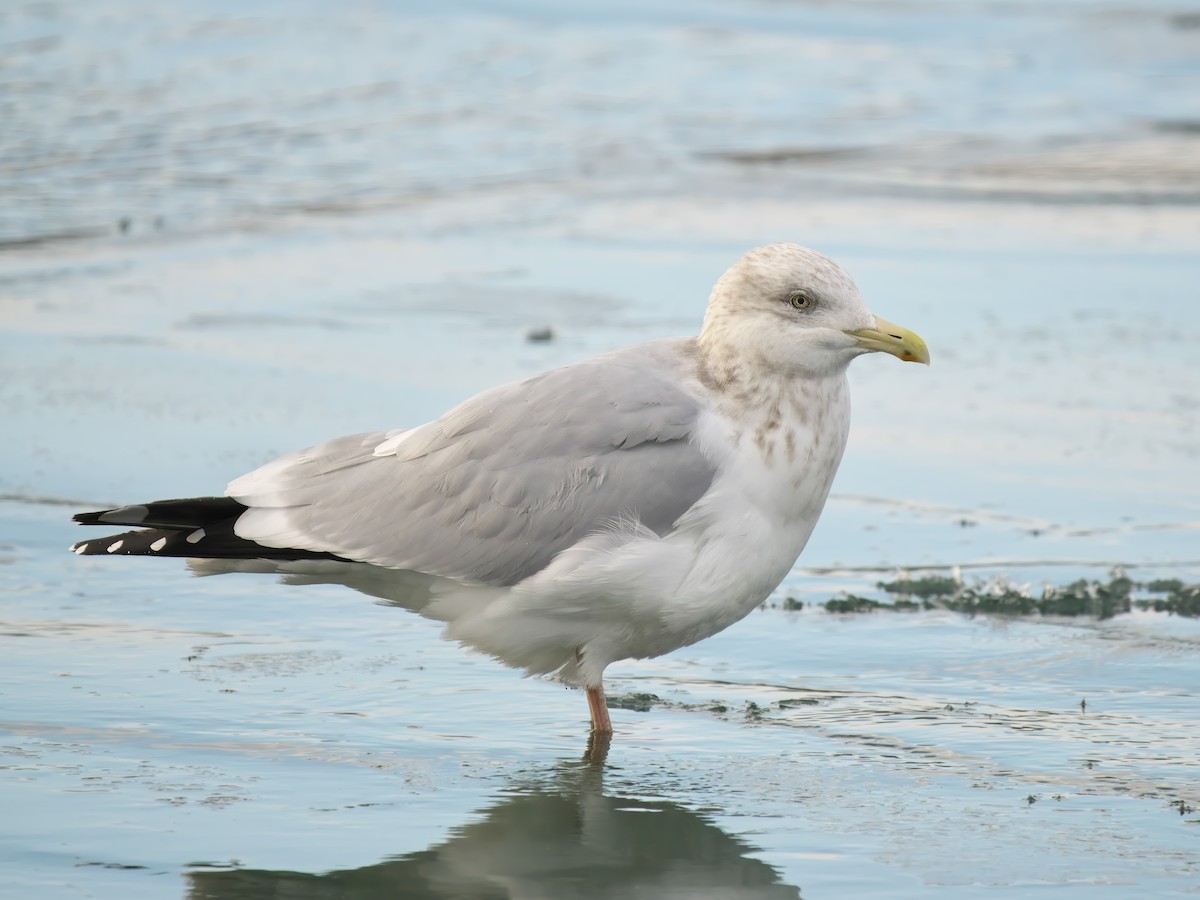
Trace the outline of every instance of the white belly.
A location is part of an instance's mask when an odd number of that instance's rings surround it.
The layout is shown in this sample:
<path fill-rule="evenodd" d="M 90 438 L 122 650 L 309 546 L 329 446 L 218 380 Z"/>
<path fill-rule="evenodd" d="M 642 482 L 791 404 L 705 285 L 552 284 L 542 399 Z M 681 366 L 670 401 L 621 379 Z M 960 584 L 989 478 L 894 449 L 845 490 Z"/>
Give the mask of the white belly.
<path fill-rule="evenodd" d="M 788 574 L 811 534 L 827 496 L 845 445 L 849 411 L 843 384 L 840 394 L 836 389 L 821 421 L 791 422 L 760 433 L 754 420 L 734 425 L 715 416 L 701 436 L 721 452 L 713 486 L 664 538 L 632 525 L 595 535 L 557 556 L 545 570 L 516 586 L 475 615 L 450 623 L 449 635 L 530 671 L 559 671 L 560 677 L 573 683 L 598 684 L 603 668 L 616 659 L 654 657 L 718 633 L 759 606 Z"/>

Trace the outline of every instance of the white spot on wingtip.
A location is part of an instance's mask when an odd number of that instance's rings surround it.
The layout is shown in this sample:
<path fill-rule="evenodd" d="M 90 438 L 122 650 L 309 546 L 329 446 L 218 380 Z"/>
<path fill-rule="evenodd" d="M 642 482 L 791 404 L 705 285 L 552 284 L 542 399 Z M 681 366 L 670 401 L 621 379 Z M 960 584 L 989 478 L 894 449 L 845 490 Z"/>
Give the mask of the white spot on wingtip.
<path fill-rule="evenodd" d="M 123 545 L 123 540 L 118 540 L 108 546 L 107 551 L 108 553 L 112 553 L 118 551 Z"/>
<path fill-rule="evenodd" d="M 150 546 L 150 549 L 154 551 L 158 551 L 162 550 L 165 545 L 167 541 L 166 537 L 161 537 L 153 542 Z"/>
<path fill-rule="evenodd" d="M 84 554 L 87 549 L 88 545 L 85 541 L 85 543 L 79 543 L 72 547 L 73 552 L 80 555 Z"/>
<path fill-rule="evenodd" d="M 206 534 L 205 529 L 200 528 L 186 536 L 186 541 L 193 544 L 198 542 L 204 538 Z"/>

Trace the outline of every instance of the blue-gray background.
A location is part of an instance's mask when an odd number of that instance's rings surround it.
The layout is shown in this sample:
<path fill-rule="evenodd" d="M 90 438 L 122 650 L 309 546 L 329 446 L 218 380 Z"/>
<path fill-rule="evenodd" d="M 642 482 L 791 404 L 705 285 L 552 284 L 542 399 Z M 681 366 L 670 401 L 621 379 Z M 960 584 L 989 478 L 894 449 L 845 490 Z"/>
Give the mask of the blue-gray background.
<path fill-rule="evenodd" d="M 712 640 L 656 661 L 612 666 L 611 692 L 660 696 L 648 712 L 614 709 L 618 736 L 606 771 L 582 770 L 583 698 L 438 641 L 436 627 L 337 588 L 283 587 L 264 577 L 189 578 L 179 563 L 70 557 L 72 509 L 210 492 L 277 453 L 344 432 L 417 423 L 486 386 L 642 339 L 695 331 L 711 281 L 749 245 L 789 239 L 830 252 L 853 272 L 874 311 L 925 336 L 935 361 L 928 371 L 873 357 L 854 366 L 855 426 L 833 497 L 805 556 L 778 594 L 817 602 L 920 566 L 1039 591 L 1078 577 L 1200 578 L 1200 314 L 1200 6 L 1181 2 L 874 2 L 404 3 L 14 2 L 0 9 L 0 768 L 0 881 L 35 896 L 261 896 L 264 890 L 444 897 L 747 896 L 1112 896 L 1185 893 L 1200 886 L 1198 770 L 1200 630 L 1193 621 L 1143 612 L 1104 622 L 970 619 L 946 612 L 848 617 L 768 608 Z M 549 325 L 555 340 L 531 344 L 526 333 Z"/>

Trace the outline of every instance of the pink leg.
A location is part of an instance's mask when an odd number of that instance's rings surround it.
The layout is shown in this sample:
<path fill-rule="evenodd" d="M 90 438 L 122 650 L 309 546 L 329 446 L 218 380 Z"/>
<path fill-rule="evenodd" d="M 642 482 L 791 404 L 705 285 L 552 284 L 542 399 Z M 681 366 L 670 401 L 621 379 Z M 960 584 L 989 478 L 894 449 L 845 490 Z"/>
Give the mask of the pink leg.
<path fill-rule="evenodd" d="M 586 692 L 590 712 L 592 734 L 611 735 L 613 730 L 602 685 L 587 687 Z"/>

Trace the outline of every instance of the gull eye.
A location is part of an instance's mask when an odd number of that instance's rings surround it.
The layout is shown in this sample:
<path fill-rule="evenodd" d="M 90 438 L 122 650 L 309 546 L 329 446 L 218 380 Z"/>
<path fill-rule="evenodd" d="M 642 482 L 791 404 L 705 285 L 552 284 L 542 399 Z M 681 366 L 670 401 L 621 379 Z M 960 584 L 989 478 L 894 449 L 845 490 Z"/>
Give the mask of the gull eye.
<path fill-rule="evenodd" d="M 790 293 L 788 299 L 791 306 L 798 310 L 805 310 L 811 308 L 814 303 L 812 296 L 805 291 L 795 291 Z"/>

